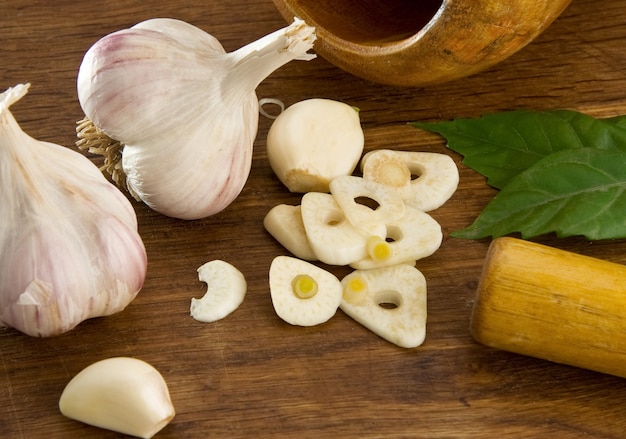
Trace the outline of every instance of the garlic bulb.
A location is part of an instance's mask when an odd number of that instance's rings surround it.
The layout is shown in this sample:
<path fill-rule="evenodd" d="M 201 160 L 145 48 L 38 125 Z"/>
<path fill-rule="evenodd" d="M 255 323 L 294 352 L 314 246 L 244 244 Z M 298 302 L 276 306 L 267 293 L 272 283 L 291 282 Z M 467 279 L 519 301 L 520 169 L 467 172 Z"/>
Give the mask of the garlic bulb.
<path fill-rule="evenodd" d="M 117 31 L 102 38 L 87 51 L 79 70 L 77 84 L 79 101 L 87 118 L 107 136 L 123 144 L 122 165 L 129 191 L 153 209 L 168 216 L 184 219 L 198 219 L 220 212 L 238 196 L 246 182 L 251 168 L 252 150 L 258 127 L 259 106 L 255 91 L 260 82 L 281 66 L 294 59 L 312 59 L 314 55 L 307 54 L 315 39 L 314 29 L 297 19 L 290 25 L 233 52 L 227 54 L 217 39 L 191 24 L 172 19 L 150 19 L 128 29 Z"/>
<path fill-rule="evenodd" d="M 10 106 L 26 94 L 30 85 L 23 83 L 0 94 L 0 219 L 0 322 L 32 336 L 50 336 L 69 331 L 85 319 L 111 314 L 121 310 L 133 300 L 143 284 L 146 272 L 146 253 L 137 229 L 137 217 L 127 198 L 113 185 L 107 181 L 95 165 L 81 154 L 59 145 L 36 140 L 23 131 L 9 110 Z"/>

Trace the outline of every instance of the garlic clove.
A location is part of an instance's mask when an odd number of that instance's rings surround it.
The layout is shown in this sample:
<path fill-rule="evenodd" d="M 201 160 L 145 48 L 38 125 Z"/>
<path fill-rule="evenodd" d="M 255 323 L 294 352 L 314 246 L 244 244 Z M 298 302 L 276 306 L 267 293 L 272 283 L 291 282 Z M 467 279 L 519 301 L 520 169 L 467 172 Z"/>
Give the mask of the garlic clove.
<path fill-rule="evenodd" d="M 340 281 L 331 273 L 306 261 L 288 256 L 277 256 L 271 263 L 269 273 L 270 292 L 273 306 L 278 316 L 288 324 L 300 326 L 312 326 L 324 323 L 334 316 L 341 302 L 342 290 Z"/>
<path fill-rule="evenodd" d="M 121 160 L 128 190 L 154 210 L 171 217 L 192 220 L 206 217 L 222 211 L 239 195 L 247 180 L 251 166 L 253 143 L 257 135 L 259 109 L 255 89 L 271 73 L 293 59 L 309 59 L 313 56 L 306 54 L 315 39 L 314 28 L 297 19 L 291 24 L 233 52 L 227 54 L 215 38 L 188 23 L 172 19 L 153 19 L 103 37 L 86 52 L 79 70 L 77 83 L 79 102 L 87 118 L 107 136 L 124 144 Z M 79 135 L 82 148 L 99 150 L 99 136 L 83 136 L 81 131 Z"/>
<path fill-rule="evenodd" d="M 59 145 L 37 140 L 24 133 L 9 110 L 10 105 L 26 95 L 29 85 L 23 83 L 0 94 L 0 198 L 2 205 L 0 212 L 0 321 L 29 335 L 39 337 L 53 336 L 69 331 L 86 319 L 113 314 L 122 310 L 134 299 L 143 285 L 147 268 L 146 252 L 137 228 L 137 218 L 129 201 L 117 188 L 107 181 L 95 165 L 81 154 Z"/>
<path fill-rule="evenodd" d="M 364 136 L 360 121 L 358 110 L 344 103 L 327 99 L 314 98 L 297 102 L 286 109 L 273 121 L 267 136 L 266 150 L 270 166 L 279 179 L 290 191 L 303 193 L 311 191 L 328 192 L 330 181 L 335 177 L 352 174 L 358 163 L 364 148 Z"/>
<path fill-rule="evenodd" d="M 452 158 L 448 155 L 436 153 L 392 150 L 376 150 L 366 153 L 361 161 L 361 166 L 363 178 L 376 181 L 394 188 L 404 201 L 408 205 L 426 212 L 434 210 L 443 205 L 454 193 L 458 187 L 459 179 L 458 169 Z"/>
<path fill-rule="evenodd" d="M 401 198 L 388 186 L 356 176 L 344 176 L 333 179 L 330 184 L 330 192 L 345 215 L 348 221 L 357 228 L 369 235 L 378 235 L 377 230 L 387 222 L 396 220 L 404 215 L 405 205 Z M 366 204 L 370 203 L 371 207 Z"/>
<path fill-rule="evenodd" d="M 417 260 L 430 256 L 441 246 L 443 235 L 440 224 L 430 215 L 418 209 L 406 206 L 405 213 L 402 217 L 386 224 L 387 231 L 386 238 L 380 246 L 388 245 L 390 255 L 385 258 L 378 257 L 371 250 L 366 258 L 349 264 L 354 269 L 368 269 L 408 262 L 412 264 Z"/>
<path fill-rule="evenodd" d="M 312 249 L 318 260 L 331 265 L 347 265 L 358 260 L 364 259 L 367 255 L 367 240 L 370 235 L 356 228 L 348 221 L 332 195 L 318 192 L 309 192 L 303 195 L 301 202 L 301 213 L 305 231 Z M 385 224 L 379 224 L 373 231 L 376 236 L 385 236 Z"/>
<path fill-rule="evenodd" d="M 398 346 L 406 348 L 413 348 L 421 345 L 425 339 L 427 311 L 427 288 L 426 281 L 422 273 L 414 267 L 406 264 L 399 264 L 368 270 L 357 270 L 344 277 L 341 281 L 343 293 L 340 309 L 362 325 L 382 338 Z"/>
<path fill-rule="evenodd" d="M 237 309 L 243 303 L 247 290 L 247 283 L 245 277 L 236 267 L 222 260 L 214 260 L 206 263 L 198 268 L 199 280 L 208 284 L 208 290 L 201 299 L 191 298 L 190 314 L 193 318 L 199 321 L 209 323 L 219 320 L 227 316 Z"/>
<path fill-rule="evenodd" d="M 301 212 L 301 206 L 295 205 L 280 204 L 273 207 L 266 215 L 263 222 L 265 229 L 282 245 L 295 256 L 301 259 L 309 261 L 316 261 L 317 257 L 311 247 L 305 230 Z"/>
<path fill-rule="evenodd" d="M 63 391 L 59 401 L 59 408 L 63 416 L 94 426 L 141 438 L 151 438 L 164 428 L 175 416 L 175 412 L 166 382 L 162 376 L 153 366 L 139 359 L 126 357 L 114 357 L 99 361 L 88 366 L 71 379 Z"/>

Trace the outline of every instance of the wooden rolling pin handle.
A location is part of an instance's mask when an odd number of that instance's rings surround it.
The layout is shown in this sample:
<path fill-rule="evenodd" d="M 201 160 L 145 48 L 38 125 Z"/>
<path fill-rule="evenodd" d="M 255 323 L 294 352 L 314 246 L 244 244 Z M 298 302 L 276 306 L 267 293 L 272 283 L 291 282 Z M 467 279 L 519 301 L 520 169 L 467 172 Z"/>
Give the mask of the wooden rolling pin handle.
<path fill-rule="evenodd" d="M 514 238 L 497 238 L 491 243 L 480 279 L 470 325 L 470 331 L 475 340 L 487 346 L 626 378 L 626 266 Z"/>

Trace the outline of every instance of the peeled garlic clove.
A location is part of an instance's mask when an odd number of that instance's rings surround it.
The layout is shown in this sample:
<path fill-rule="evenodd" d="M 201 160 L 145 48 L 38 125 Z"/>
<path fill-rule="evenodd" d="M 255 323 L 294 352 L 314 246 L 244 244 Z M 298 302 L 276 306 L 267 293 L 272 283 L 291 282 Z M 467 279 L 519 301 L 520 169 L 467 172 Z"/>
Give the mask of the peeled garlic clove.
<path fill-rule="evenodd" d="M 367 239 L 371 236 L 356 228 L 348 221 L 332 195 L 318 192 L 310 192 L 303 195 L 301 202 L 301 213 L 306 234 L 312 249 L 318 259 L 326 264 L 335 265 L 346 265 L 367 257 Z M 385 237 L 385 224 L 378 224 L 371 234 Z"/>
<path fill-rule="evenodd" d="M 143 285 L 147 267 L 146 251 L 137 230 L 137 218 L 129 201 L 117 188 L 107 181 L 95 165 L 81 154 L 59 145 L 39 141 L 24 133 L 8 108 L 27 93 L 29 85 L 23 83 L 0 94 L 0 198 L 2 205 L 0 212 L 0 321 L 29 335 L 43 337 L 67 332 L 88 318 L 109 315 L 123 310 L 135 297 Z"/>
<path fill-rule="evenodd" d="M 405 213 L 402 217 L 386 223 L 387 233 L 384 242 L 388 247 L 390 255 L 385 258 L 378 257 L 374 252 L 369 252 L 368 257 L 350 264 L 351 268 L 362 269 L 368 269 L 408 262 L 412 264 L 417 260 L 430 256 L 441 246 L 443 236 L 440 224 L 430 215 L 418 209 L 406 206 Z M 379 244 L 383 249 L 385 244 Z"/>
<path fill-rule="evenodd" d="M 369 270 L 357 270 L 349 274 L 341 280 L 343 294 L 340 309 L 352 318 L 382 338 L 400 347 L 411 348 L 421 345 L 425 339 L 427 310 L 427 288 L 426 281 L 422 273 L 414 267 L 406 264 L 401 264 L 386 267 L 376 268 Z"/>
<path fill-rule="evenodd" d="M 330 192 L 350 223 L 357 228 L 362 230 L 369 235 L 378 235 L 377 228 L 404 215 L 405 205 L 401 198 L 396 194 L 389 187 L 374 181 L 354 176 L 342 176 L 334 179 L 330 184 Z M 364 203 L 373 203 L 371 207 Z"/>
<path fill-rule="evenodd" d="M 123 144 L 122 165 L 130 192 L 154 210 L 169 216 L 189 220 L 210 216 L 225 209 L 241 193 L 250 172 L 253 143 L 257 133 L 259 108 L 255 90 L 259 83 L 281 66 L 294 59 L 312 59 L 307 53 L 315 39 L 314 29 L 297 19 L 291 24 L 231 53 L 226 53 L 215 38 L 190 24 L 175 19 L 153 19 L 103 37 L 87 51 L 79 70 L 77 83 L 79 102 L 88 119 L 105 134 Z M 98 141 L 83 138 L 85 148 Z"/>
<path fill-rule="evenodd" d="M 236 267 L 222 260 L 214 260 L 204 264 L 198 268 L 199 280 L 208 284 L 208 290 L 201 299 L 191 298 L 190 314 L 193 318 L 199 321 L 209 323 L 219 320 L 227 316 L 238 308 L 242 303 L 245 297 L 247 290 L 247 283 L 245 277 Z"/>
<path fill-rule="evenodd" d="M 277 256 L 271 263 L 269 273 L 270 290 L 273 307 L 280 318 L 290 324 L 300 326 L 314 326 L 328 321 L 336 312 L 340 304 L 342 292 L 340 281 L 331 273 L 306 261 L 287 256 Z"/>
<path fill-rule="evenodd" d="M 59 409 L 64 416 L 94 426 L 145 439 L 151 438 L 164 428 L 175 416 L 175 410 L 171 401 L 167 385 L 161 374 L 151 365 L 139 359 L 126 357 L 115 357 L 99 361 L 90 365 L 77 374 L 65 387 L 59 401 Z"/>
<path fill-rule="evenodd" d="M 301 259 L 311 261 L 317 260 L 317 257 L 311 247 L 307 237 L 301 213 L 301 206 L 295 205 L 280 204 L 273 207 L 265 216 L 263 221 L 264 227 L 274 238 L 295 256 Z"/>
<path fill-rule="evenodd" d="M 375 150 L 367 153 L 361 160 L 361 167 L 364 179 L 370 179 L 394 188 L 404 201 L 408 205 L 426 212 L 436 209 L 445 203 L 454 193 L 458 187 L 459 179 L 458 169 L 452 158 L 444 154 L 424 152 L 389 150 Z"/>
<path fill-rule="evenodd" d="M 270 166 L 281 182 L 292 192 L 307 192 L 311 191 L 328 192 L 329 182 L 335 177 L 351 174 L 358 163 L 364 148 L 364 136 L 361 126 L 358 110 L 344 103 L 332 100 L 315 98 L 297 102 L 286 109 L 273 122 L 268 133 L 266 149 Z"/>

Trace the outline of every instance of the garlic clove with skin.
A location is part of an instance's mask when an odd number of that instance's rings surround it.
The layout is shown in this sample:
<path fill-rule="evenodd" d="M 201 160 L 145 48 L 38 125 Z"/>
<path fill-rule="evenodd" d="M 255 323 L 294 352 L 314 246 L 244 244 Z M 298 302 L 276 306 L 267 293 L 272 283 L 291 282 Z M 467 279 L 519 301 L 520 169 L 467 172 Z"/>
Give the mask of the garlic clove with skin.
<path fill-rule="evenodd" d="M 107 181 L 95 165 L 81 154 L 59 145 L 36 140 L 23 131 L 9 110 L 10 106 L 26 94 L 30 84 L 21 84 L 0 94 L 0 222 L 0 322 L 29 335 L 40 337 L 56 335 L 69 331 L 88 318 L 108 315 L 121 311 L 133 300 L 143 285 L 147 267 L 146 252 L 137 230 L 137 218 L 129 201 L 116 187 Z"/>
<path fill-rule="evenodd" d="M 79 101 L 87 118 L 107 136 L 123 144 L 122 165 L 130 192 L 153 209 L 168 216 L 190 220 L 210 216 L 226 208 L 239 194 L 245 185 L 251 168 L 252 148 L 257 133 L 259 108 L 255 88 L 275 70 L 293 59 L 311 59 L 314 55 L 307 54 L 315 39 L 314 29 L 296 18 L 292 24 L 228 54 L 214 37 L 190 24 L 175 19 L 150 19 L 129 29 L 117 31 L 102 38 L 87 51 L 79 70 L 77 84 Z"/>

